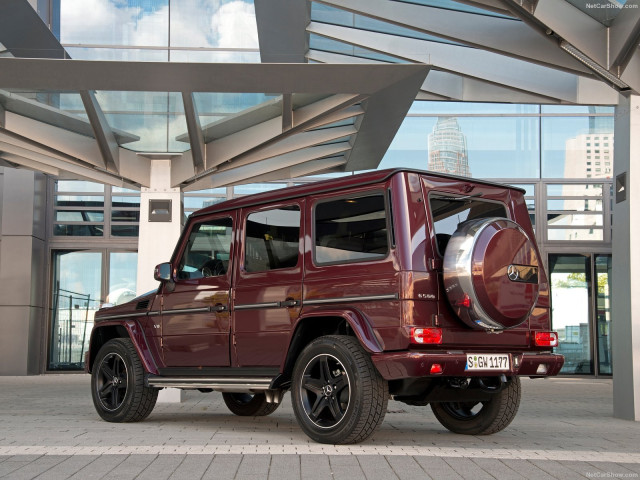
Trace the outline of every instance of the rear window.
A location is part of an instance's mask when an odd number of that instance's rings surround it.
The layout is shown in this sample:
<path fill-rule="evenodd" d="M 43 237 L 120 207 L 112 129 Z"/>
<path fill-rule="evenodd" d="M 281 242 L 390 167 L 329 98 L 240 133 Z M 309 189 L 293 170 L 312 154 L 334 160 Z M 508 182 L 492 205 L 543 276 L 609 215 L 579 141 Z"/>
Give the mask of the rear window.
<path fill-rule="evenodd" d="M 336 199 L 319 203 L 315 208 L 315 263 L 320 264 L 339 263 L 383 259 L 388 255 L 389 247 L 385 200 L 383 193 L 376 193 L 371 195 Z"/>
<path fill-rule="evenodd" d="M 504 204 L 471 197 L 457 197 L 448 195 L 432 194 L 429 198 L 429 202 L 436 236 L 439 253 L 443 255 L 449 239 L 457 229 L 459 224 L 465 221 L 474 219 L 496 217 L 508 218 L 506 208 Z"/>

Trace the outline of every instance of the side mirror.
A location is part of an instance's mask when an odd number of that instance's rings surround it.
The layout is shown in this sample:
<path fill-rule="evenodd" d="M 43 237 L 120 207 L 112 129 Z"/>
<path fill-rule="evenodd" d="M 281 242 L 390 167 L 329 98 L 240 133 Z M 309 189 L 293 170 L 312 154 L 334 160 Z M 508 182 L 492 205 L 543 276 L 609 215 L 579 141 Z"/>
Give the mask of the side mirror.
<path fill-rule="evenodd" d="M 171 263 L 162 263 L 156 266 L 154 270 L 154 279 L 161 282 L 167 282 L 172 280 L 172 268 Z"/>

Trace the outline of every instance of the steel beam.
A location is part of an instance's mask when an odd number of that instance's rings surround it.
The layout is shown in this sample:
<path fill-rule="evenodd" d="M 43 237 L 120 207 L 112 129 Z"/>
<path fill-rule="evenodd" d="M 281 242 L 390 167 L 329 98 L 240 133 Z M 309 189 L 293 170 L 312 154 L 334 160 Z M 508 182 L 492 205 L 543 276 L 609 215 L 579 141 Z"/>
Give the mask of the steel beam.
<path fill-rule="evenodd" d="M 282 97 L 282 132 L 285 132 L 289 130 L 293 127 L 293 109 L 292 94 L 284 94 Z"/>
<path fill-rule="evenodd" d="M 191 147 L 191 153 L 193 165 L 195 173 L 201 173 L 205 167 L 205 155 L 206 155 L 204 139 L 202 129 L 199 120 L 197 109 L 191 92 L 182 92 L 182 96 L 186 120 L 189 139 Z"/>
<path fill-rule="evenodd" d="M 80 95 L 90 122 L 102 157 L 107 170 L 117 174 L 119 171 L 119 146 L 114 135 L 98 102 L 93 91 L 84 90 L 80 90 Z"/>
<path fill-rule="evenodd" d="M 426 74 L 428 68 L 423 65 L 333 65 L 311 64 L 261 64 L 187 63 L 62 60 L 0 58 L 0 88 L 28 91 L 35 89 L 45 89 L 59 91 L 103 90 L 165 92 L 236 92 L 259 93 L 269 92 L 334 94 L 341 92 L 372 94 L 389 85 L 415 74 Z"/>

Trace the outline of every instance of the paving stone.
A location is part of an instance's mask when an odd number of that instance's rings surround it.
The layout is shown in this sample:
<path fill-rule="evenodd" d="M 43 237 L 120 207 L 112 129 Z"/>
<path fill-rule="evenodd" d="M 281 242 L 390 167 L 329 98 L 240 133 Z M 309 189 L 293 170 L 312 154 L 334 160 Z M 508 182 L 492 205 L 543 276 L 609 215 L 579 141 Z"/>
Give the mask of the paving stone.
<path fill-rule="evenodd" d="M 89 480 L 100 479 L 102 478 L 115 469 L 123 462 L 127 459 L 127 455 L 104 455 L 99 457 L 93 457 L 94 461 L 89 464 L 68 477 L 71 479 L 76 480 Z"/>
<path fill-rule="evenodd" d="M 454 470 L 444 458 L 434 457 L 415 457 L 415 459 L 429 476 L 435 479 L 448 479 L 453 480 L 462 478 L 459 473 Z"/>

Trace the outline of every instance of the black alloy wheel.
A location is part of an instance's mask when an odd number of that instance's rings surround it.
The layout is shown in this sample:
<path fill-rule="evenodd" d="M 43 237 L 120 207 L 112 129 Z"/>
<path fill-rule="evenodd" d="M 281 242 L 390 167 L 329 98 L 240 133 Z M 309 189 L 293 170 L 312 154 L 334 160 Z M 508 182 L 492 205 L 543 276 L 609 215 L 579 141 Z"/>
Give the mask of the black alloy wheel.
<path fill-rule="evenodd" d="M 356 338 L 336 335 L 320 337 L 307 345 L 298 358 L 292 376 L 292 404 L 299 425 L 308 436 L 317 442 L 331 444 L 342 444 L 357 443 L 371 436 L 383 421 L 389 396 L 388 385 L 373 365 L 370 354 L 365 351 Z"/>
<path fill-rule="evenodd" d="M 123 403 L 127 393 L 128 375 L 126 365 L 124 360 L 118 353 L 112 352 L 104 356 L 97 369 L 96 380 L 96 384 L 98 399 L 103 408 L 108 411 L 116 411 Z"/>
<path fill-rule="evenodd" d="M 460 401 L 431 403 L 431 408 L 438 421 L 449 430 L 455 433 L 471 435 L 486 435 L 498 432 L 507 427 L 515 417 L 519 407 L 521 396 L 521 385 L 518 377 L 511 377 L 503 389 L 493 394 L 490 400 L 479 402 L 464 400 L 465 391 L 460 392 Z"/>
<path fill-rule="evenodd" d="M 304 370 L 300 394 L 303 407 L 308 418 L 319 428 L 329 428 L 334 427 L 340 423 L 344 417 L 349 405 L 350 395 L 350 381 L 344 366 L 335 356 L 328 354 L 323 354 L 315 357 L 307 364 Z"/>
<path fill-rule="evenodd" d="M 108 341 L 100 348 L 92 368 L 91 385 L 93 402 L 96 410 L 102 419 L 111 422 L 133 422 L 140 421 L 147 417 L 153 409 L 157 400 L 158 389 L 145 386 L 145 370 L 132 341 L 128 338 L 117 338 Z"/>
<path fill-rule="evenodd" d="M 231 412 L 239 416 L 266 416 L 274 412 L 280 405 L 279 403 L 268 403 L 264 393 L 230 393 L 224 392 L 222 395 L 225 403 Z"/>

